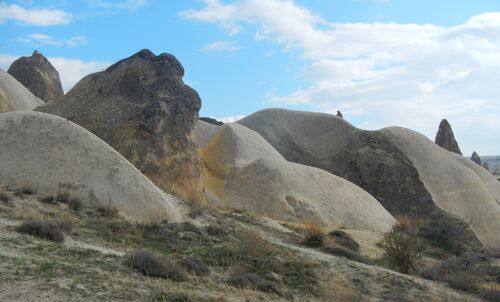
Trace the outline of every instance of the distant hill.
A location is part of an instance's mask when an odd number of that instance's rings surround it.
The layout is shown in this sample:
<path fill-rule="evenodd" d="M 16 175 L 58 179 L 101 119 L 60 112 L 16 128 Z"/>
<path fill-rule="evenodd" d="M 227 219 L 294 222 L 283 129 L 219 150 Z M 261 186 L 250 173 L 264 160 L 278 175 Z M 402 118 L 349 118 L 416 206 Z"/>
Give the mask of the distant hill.
<path fill-rule="evenodd" d="M 482 162 L 487 164 L 489 168 L 489 170 L 495 174 L 500 175 L 500 155 L 496 155 L 492 156 L 481 156 L 481 158 Z"/>

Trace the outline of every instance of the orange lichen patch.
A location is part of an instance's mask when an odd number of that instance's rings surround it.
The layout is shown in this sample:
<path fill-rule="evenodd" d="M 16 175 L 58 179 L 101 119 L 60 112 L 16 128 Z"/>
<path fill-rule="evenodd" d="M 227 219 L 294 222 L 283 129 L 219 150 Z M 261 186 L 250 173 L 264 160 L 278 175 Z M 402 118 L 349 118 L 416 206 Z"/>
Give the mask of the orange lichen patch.
<path fill-rule="evenodd" d="M 223 134 L 217 133 L 207 144 L 203 149 L 199 150 L 199 154 L 203 161 L 206 168 L 211 171 L 211 174 L 219 178 L 224 178 L 229 171 L 230 167 L 231 167 L 230 163 L 221 164 L 217 165 L 211 163 L 219 163 L 223 162 L 225 157 L 228 157 L 224 154 L 217 154 L 213 152 L 213 148 L 218 149 L 217 146 L 223 146 L 226 144 L 222 141 L 226 138 Z"/>
<path fill-rule="evenodd" d="M 223 179 L 216 176 L 211 170 L 206 167 L 203 170 L 203 179 L 205 187 L 207 191 L 211 192 L 220 198 L 224 193 L 224 181 Z"/>
<path fill-rule="evenodd" d="M 181 198 L 189 201 L 198 200 L 204 200 L 204 189 L 201 163 L 193 160 L 185 160 L 179 159 L 180 155 L 168 156 L 163 160 L 158 162 L 159 170 L 155 173 L 146 173 L 147 177 L 160 188 Z"/>
<path fill-rule="evenodd" d="M 11 104 L 7 99 L 6 95 L 5 94 L 1 89 L 0 92 L 0 113 L 12 111 L 13 109 Z"/>

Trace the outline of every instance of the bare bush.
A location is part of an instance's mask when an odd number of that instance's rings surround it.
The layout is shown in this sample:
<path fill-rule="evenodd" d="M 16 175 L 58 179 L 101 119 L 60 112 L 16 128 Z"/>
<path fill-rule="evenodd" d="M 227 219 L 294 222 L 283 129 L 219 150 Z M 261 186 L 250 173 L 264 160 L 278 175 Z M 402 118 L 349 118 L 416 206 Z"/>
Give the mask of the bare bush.
<path fill-rule="evenodd" d="M 398 223 L 390 232 L 384 235 L 384 239 L 382 242 L 382 247 L 384 251 L 384 259 L 392 266 L 397 268 L 402 273 L 408 274 L 411 269 L 416 270 L 415 265 L 421 257 L 424 250 L 424 246 L 421 240 L 416 235 L 417 230 L 416 223 L 409 219 L 405 218 Z"/>
<path fill-rule="evenodd" d="M 180 263 L 189 273 L 194 274 L 200 276 L 204 276 L 209 274 L 210 270 L 206 264 L 200 259 L 196 257 L 188 257 L 184 259 Z"/>
<path fill-rule="evenodd" d="M 56 242 L 64 242 L 64 236 L 60 229 L 59 229 L 57 225 L 52 222 L 48 221 L 28 221 L 23 223 L 15 229 L 17 232 L 22 233 L 33 235 L 46 240 L 50 240 Z"/>
<path fill-rule="evenodd" d="M 266 292 L 270 292 L 275 293 L 279 295 L 282 295 L 281 291 L 277 287 L 274 283 L 264 279 L 257 275 L 252 273 L 245 273 L 241 274 L 236 274 L 231 276 L 227 281 L 230 285 L 240 288 L 247 288 L 255 290 L 258 290 Z"/>
<path fill-rule="evenodd" d="M 133 253 L 127 257 L 126 262 L 130 267 L 135 269 L 139 271 L 143 274 L 147 276 L 164 278 L 169 279 L 176 281 L 183 281 L 187 279 L 186 274 L 184 270 L 168 260 L 168 259 L 162 256 L 157 256 L 145 251 L 138 251 Z"/>

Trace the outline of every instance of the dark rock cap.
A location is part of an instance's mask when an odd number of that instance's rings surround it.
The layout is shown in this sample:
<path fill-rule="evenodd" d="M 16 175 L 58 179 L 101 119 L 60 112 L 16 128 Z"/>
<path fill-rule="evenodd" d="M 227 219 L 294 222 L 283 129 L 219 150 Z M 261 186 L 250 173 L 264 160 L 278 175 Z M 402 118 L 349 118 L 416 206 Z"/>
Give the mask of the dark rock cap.
<path fill-rule="evenodd" d="M 61 99 L 64 94 L 58 72 L 49 61 L 46 57 L 42 55 L 39 51 L 35 50 L 31 57 L 22 57 L 12 63 L 8 71 L 8 72 L 36 96 L 48 103 Z"/>
<path fill-rule="evenodd" d="M 210 124 L 216 125 L 217 126 L 221 126 L 225 124 L 221 121 L 219 121 L 213 118 L 207 117 L 200 117 L 199 119 L 202 121 L 206 122 Z"/>
<path fill-rule="evenodd" d="M 443 119 L 440 124 L 439 127 L 438 131 L 436 135 L 435 142 L 437 144 L 443 148 L 451 152 L 453 152 L 462 155 L 462 153 L 454 136 L 454 134 L 450 124 L 449 123 L 446 119 Z"/>
<path fill-rule="evenodd" d="M 479 156 L 476 151 L 474 151 L 471 156 L 471 160 L 477 164 L 481 166 L 482 165 L 481 160 Z"/>
<path fill-rule="evenodd" d="M 168 192 L 189 200 L 200 200 L 204 196 L 202 176 L 202 165 L 198 155 L 195 132 L 201 100 L 197 92 L 182 81 L 184 70 L 179 62 L 173 55 L 167 54 L 156 55 L 149 50 L 145 49 L 114 64 L 105 70 L 87 76 L 78 82 L 61 100 L 37 109 L 41 111 L 61 116 L 89 130 L 105 141 L 126 158 L 159 187 Z"/>

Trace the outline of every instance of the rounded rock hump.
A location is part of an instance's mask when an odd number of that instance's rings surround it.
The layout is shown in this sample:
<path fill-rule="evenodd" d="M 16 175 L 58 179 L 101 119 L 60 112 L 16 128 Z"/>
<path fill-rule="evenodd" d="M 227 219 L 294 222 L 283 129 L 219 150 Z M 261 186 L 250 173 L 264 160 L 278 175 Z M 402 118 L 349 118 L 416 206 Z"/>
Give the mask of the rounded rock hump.
<path fill-rule="evenodd" d="M 58 72 L 53 66 L 48 59 L 39 52 L 35 50 L 32 55 L 28 57 L 24 56 L 13 62 L 8 70 L 8 72 L 36 96 L 46 102 L 52 102 L 61 98 L 64 94 Z"/>
<path fill-rule="evenodd" d="M 248 211 L 278 220 L 301 222 L 315 221 L 319 224 L 332 228 L 343 226 L 353 229 L 381 232 L 389 231 L 396 220 L 369 194 L 350 182 L 320 169 L 288 162 L 262 137 L 258 133 L 238 124 L 225 124 L 200 151 L 205 166 L 204 179 L 209 198 L 213 202 L 224 206 Z"/>
<path fill-rule="evenodd" d="M 81 201 L 83 206 L 99 206 L 116 208 L 124 217 L 132 221 L 151 222 L 159 222 L 167 219 L 179 222 L 181 217 L 176 206 L 177 199 L 162 192 L 124 158 L 99 138 L 77 125 L 63 118 L 43 113 L 26 111 L 4 113 L 0 114 L 0 173 L 0 184 L 15 188 L 19 186 L 28 186 L 37 192 L 50 195 L 61 193 L 67 193 Z"/>
<path fill-rule="evenodd" d="M 458 218 L 463 226 L 457 227 L 463 236 L 472 243 L 479 241 L 485 246 L 492 249 L 500 248 L 500 185 L 493 176 L 481 167 L 464 157 L 447 151 L 424 136 L 414 131 L 398 127 L 391 127 L 376 131 L 366 131 L 354 127 L 344 120 L 332 115 L 277 109 L 270 109 L 257 112 L 239 121 L 239 123 L 261 134 L 287 160 L 316 167 L 340 176 L 356 184 L 371 194 L 393 215 L 406 215 L 437 223 L 454 222 Z"/>
<path fill-rule="evenodd" d="M 137 53 L 112 65 L 104 71 L 88 75 L 76 84 L 61 100 L 39 108 L 37 110 L 61 116 L 70 120 L 92 132 L 109 144 L 162 189 L 185 199 L 194 200 L 203 199 L 204 193 L 202 179 L 202 165 L 197 153 L 195 131 L 201 100 L 197 92 L 182 82 L 184 70 L 179 62 L 174 56 L 168 54 L 154 55 L 150 50 L 142 50 Z"/>
<path fill-rule="evenodd" d="M 0 69 L 0 113 L 4 112 L 15 111 L 21 111 L 32 110 L 36 107 L 45 104 L 42 100 L 35 96 L 20 83 L 16 79 L 6 72 Z"/>

